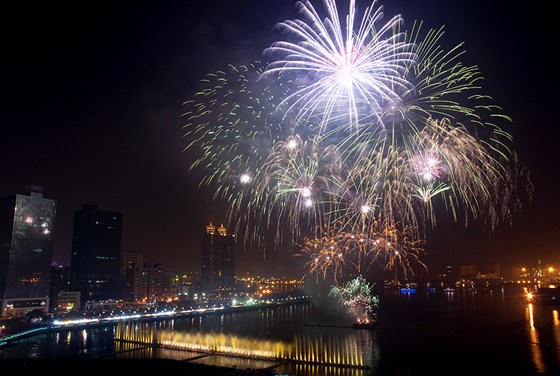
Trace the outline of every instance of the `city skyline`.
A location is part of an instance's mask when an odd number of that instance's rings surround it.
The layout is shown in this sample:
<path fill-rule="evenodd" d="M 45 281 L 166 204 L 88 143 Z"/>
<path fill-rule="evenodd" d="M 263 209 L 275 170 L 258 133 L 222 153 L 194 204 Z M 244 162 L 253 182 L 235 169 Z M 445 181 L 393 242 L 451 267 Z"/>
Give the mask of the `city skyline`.
<path fill-rule="evenodd" d="M 204 74 L 227 68 L 228 64 L 242 64 L 258 57 L 278 35 L 273 25 L 297 14 L 293 1 L 277 1 L 270 4 L 247 0 L 217 7 L 199 2 L 158 4 L 121 2 L 111 9 L 93 8 L 85 16 L 67 5 L 46 5 L 27 10 L 15 7 L 12 14 L 22 27 L 14 30 L 18 37 L 6 41 L 10 58 L 2 63 L 9 73 L 6 106 L 8 130 L 0 156 L 7 179 L 0 187 L 0 196 L 23 193 L 28 184 L 42 185 L 46 197 L 57 201 L 54 254 L 57 262 L 69 264 L 73 213 L 85 204 L 99 205 L 100 209 L 123 213 L 123 250 L 143 251 L 147 259 L 193 271 L 200 270 L 203 231 L 207 223 L 226 224 L 224 203 L 211 201 L 209 193 L 197 187 L 198 182 L 188 170 L 189 164 L 183 138 L 182 103 L 192 95 Z M 527 164 L 535 186 L 534 200 L 513 219 L 513 227 L 499 226 L 491 239 L 476 222 L 466 228 L 442 221 L 425 245 L 427 262 L 498 262 L 525 263 L 538 258 L 551 262 L 558 260 L 558 221 L 554 213 L 559 210 L 558 179 L 554 169 L 559 158 L 553 147 L 558 132 L 552 113 L 556 77 L 548 74 L 547 47 L 552 40 L 551 24 L 545 20 L 549 13 L 516 5 L 508 7 L 483 2 L 452 4 L 441 2 L 382 1 L 388 15 L 401 13 L 406 21 L 423 20 L 431 27 L 446 26 L 445 38 L 452 43 L 465 41 L 468 63 L 479 65 L 484 77 L 485 92 L 496 100 L 513 119 L 512 135 L 521 159 Z M 249 250 L 238 252 L 236 267 L 240 272 L 299 273 L 291 268 L 291 256 L 286 252 L 264 252 Z"/>

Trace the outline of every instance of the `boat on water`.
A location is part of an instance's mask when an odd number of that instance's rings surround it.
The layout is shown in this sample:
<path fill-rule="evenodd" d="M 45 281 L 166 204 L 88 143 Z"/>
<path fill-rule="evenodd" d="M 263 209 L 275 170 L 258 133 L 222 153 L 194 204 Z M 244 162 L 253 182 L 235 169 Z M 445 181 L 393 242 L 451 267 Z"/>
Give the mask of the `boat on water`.
<path fill-rule="evenodd" d="M 412 293 L 416 293 L 416 288 L 414 287 L 401 287 L 400 289 L 400 293 L 406 294 L 406 293 L 410 294 Z"/>
<path fill-rule="evenodd" d="M 371 329 L 379 326 L 378 322 L 376 321 L 371 321 L 373 322 L 361 323 L 356 323 L 352 324 L 352 328 L 357 329 Z"/>
<path fill-rule="evenodd" d="M 357 329 L 371 329 L 376 327 L 380 325 L 379 324 L 377 317 L 373 317 L 373 318 L 366 320 L 356 322 L 352 324 L 352 328 Z"/>

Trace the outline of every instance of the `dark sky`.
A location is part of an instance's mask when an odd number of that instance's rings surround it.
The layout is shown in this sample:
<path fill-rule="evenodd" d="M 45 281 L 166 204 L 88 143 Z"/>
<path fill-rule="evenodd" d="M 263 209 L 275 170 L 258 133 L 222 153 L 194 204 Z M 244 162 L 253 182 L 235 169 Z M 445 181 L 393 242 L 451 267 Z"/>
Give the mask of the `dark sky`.
<path fill-rule="evenodd" d="M 212 202 L 189 173 L 182 127 L 183 102 L 194 93 L 197 81 L 205 74 L 233 64 L 251 62 L 274 40 L 285 37 L 272 27 L 283 19 L 299 17 L 292 0 L 247 0 L 187 1 L 142 1 L 20 2 L 1 11 L 2 122 L 0 138 L 1 196 L 24 192 L 28 184 L 43 185 L 45 197 L 57 200 L 55 261 L 69 265 L 73 212 L 85 204 L 96 204 L 101 209 L 123 213 L 123 250 L 143 250 L 146 261 L 164 263 L 176 271 L 200 271 L 201 240 L 205 224 L 225 222 L 224 204 Z M 426 257 L 434 266 L 452 262 L 468 263 L 497 262 L 509 264 L 535 263 L 537 259 L 560 265 L 560 219 L 558 127 L 556 117 L 558 98 L 557 32 L 553 28 L 553 10 L 527 3 L 496 1 L 397 0 L 376 3 L 385 5 L 386 19 L 400 12 L 408 23 L 422 19 L 428 27 L 446 26 L 445 40 L 453 44 L 465 41 L 466 63 L 478 65 L 485 79 L 485 89 L 514 121 L 512 132 L 518 153 L 530 169 L 535 186 L 535 198 L 514 222 L 513 227 L 500 227 L 490 239 L 475 225 L 465 230 L 459 225 L 443 224 L 428 240 Z M 288 255 L 239 251 L 237 271 L 297 275 Z"/>

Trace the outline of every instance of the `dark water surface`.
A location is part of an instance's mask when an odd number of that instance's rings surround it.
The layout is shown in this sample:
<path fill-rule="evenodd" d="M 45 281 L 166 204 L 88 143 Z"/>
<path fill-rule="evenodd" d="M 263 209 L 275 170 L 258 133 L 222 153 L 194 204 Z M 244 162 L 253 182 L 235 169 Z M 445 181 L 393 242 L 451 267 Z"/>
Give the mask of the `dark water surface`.
<path fill-rule="evenodd" d="M 129 322 L 111 326 L 47 333 L 23 340 L 16 344 L 0 349 L 0 359 L 29 358 L 54 358 L 58 359 L 103 358 L 171 359 L 243 369 L 262 369 L 271 367 L 281 374 L 301 376 L 335 375 L 340 376 L 429 375 L 560 375 L 560 306 L 527 302 L 519 286 L 507 286 L 472 290 L 459 288 L 452 292 L 418 288 L 415 292 L 407 293 L 391 290 L 380 291 L 379 326 L 373 329 L 354 329 L 349 326 L 352 320 L 344 312 L 330 304 L 315 302 L 233 313 L 222 313 L 199 317 L 150 322 Z M 248 359 L 221 355 L 199 357 L 200 353 L 187 349 L 156 348 L 123 342 L 141 333 L 154 333 L 157 337 L 166 333 L 177 343 L 205 343 L 212 341 L 234 347 L 283 352 L 292 351 L 301 361 L 281 365 L 276 361 Z M 332 365 L 321 366 L 312 363 L 321 358 Z"/>

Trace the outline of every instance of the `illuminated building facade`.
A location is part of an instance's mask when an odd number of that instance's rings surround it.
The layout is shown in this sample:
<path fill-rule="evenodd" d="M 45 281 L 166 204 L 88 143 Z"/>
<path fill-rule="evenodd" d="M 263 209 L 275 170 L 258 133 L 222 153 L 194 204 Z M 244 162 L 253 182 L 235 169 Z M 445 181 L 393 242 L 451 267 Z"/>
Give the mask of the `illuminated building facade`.
<path fill-rule="evenodd" d="M 173 286 L 171 273 L 163 264 L 157 263 L 144 263 L 141 270 L 140 289 L 141 294 L 147 302 L 155 302 L 165 300 L 176 295 L 176 290 Z"/>
<path fill-rule="evenodd" d="M 228 235 L 227 228 L 222 225 L 218 227 L 211 224 L 205 227 L 206 232 L 203 241 L 202 267 L 201 278 L 201 286 L 203 291 L 211 296 L 219 295 L 223 292 L 232 291 L 235 289 L 235 239 L 233 235 Z"/>
<path fill-rule="evenodd" d="M 55 297 L 51 295 L 54 303 L 54 307 L 53 311 L 70 311 L 76 309 L 80 306 L 80 291 L 59 291 Z"/>
<path fill-rule="evenodd" d="M 121 296 L 121 252 L 122 214 L 108 211 L 100 210 L 96 205 L 84 205 L 82 209 L 75 211 L 74 222 L 71 261 L 70 286 L 72 291 L 80 291 L 82 308 L 89 301 L 98 301 L 119 300 Z"/>
<path fill-rule="evenodd" d="M 195 299 L 195 295 L 201 290 L 200 286 L 201 276 L 199 271 L 197 272 L 190 271 L 184 273 L 181 275 L 176 274 L 173 278 L 173 283 L 177 291 L 177 293 L 182 300 L 191 300 Z"/>
<path fill-rule="evenodd" d="M 29 312 L 38 309 L 48 313 L 54 228 L 57 201 L 43 197 L 42 187 L 33 185 L 28 188 L 28 194 L 17 194 L 0 198 L 0 309 L 2 317 L 22 316 Z"/>
<path fill-rule="evenodd" d="M 173 283 L 171 272 L 162 263 L 147 263 L 143 262 L 143 253 L 140 251 L 125 251 L 123 254 L 123 300 L 125 303 L 144 304 L 167 300 L 177 296 L 177 290 Z"/>

